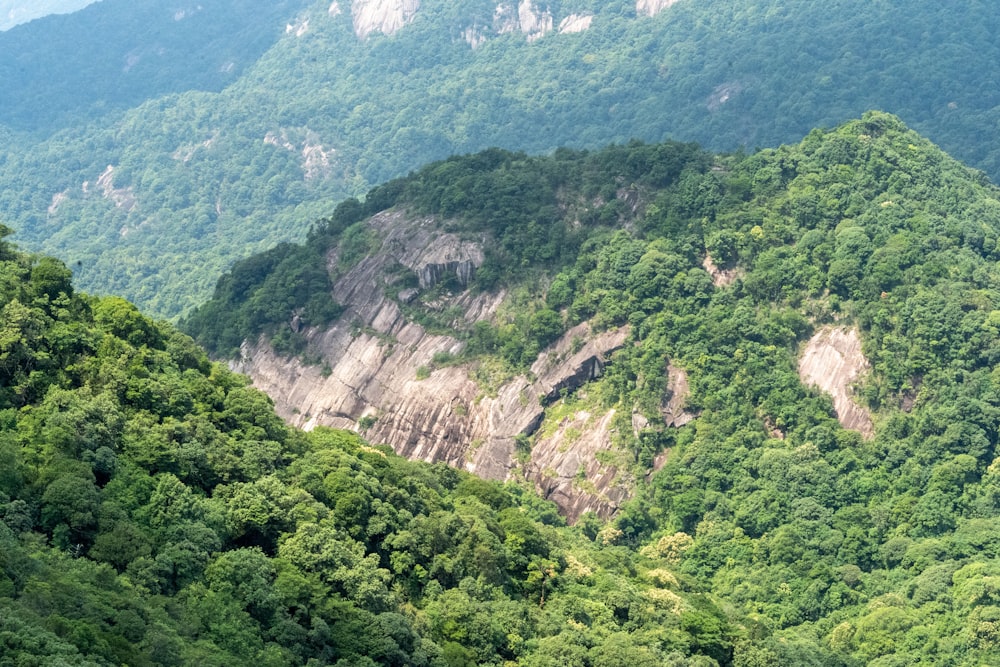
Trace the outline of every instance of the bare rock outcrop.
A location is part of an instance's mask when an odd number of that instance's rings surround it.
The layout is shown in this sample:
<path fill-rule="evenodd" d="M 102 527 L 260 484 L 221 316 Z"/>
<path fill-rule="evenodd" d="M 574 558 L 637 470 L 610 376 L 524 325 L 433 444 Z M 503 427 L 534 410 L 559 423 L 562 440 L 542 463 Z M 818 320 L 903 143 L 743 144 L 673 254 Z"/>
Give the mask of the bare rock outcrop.
<path fill-rule="evenodd" d="M 616 412 L 612 409 L 600 415 L 582 410 L 563 420 L 551 435 L 538 439 L 532 450 L 528 466 L 529 474 L 543 496 L 559 505 L 567 519 L 572 522 L 585 512 L 590 511 L 602 516 L 612 515 L 630 494 L 629 482 L 620 478 L 618 467 L 601 461 L 615 457 L 612 440 L 612 423 Z M 604 457 L 598 455 L 606 452 Z"/>
<path fill-rule="evenodd" d="M 737 268 L 722 269 L 716 265 L 711 255 L 706 255 L 701 265 L 710 276 L 715 287 L 724 287 L 730 285 L 738 278 L 742 276 L 742 271 Z"/>
<path fill-rule="evenodd" d="M 488 40 L 488 37 L 485 31 L 477 25 L 467 27 L 462 33 L 463 40 L 474 50 L 478 48 Z"/>
<path fill-rule="evenodd" d="M 678 428 L 691 422 L 697 416 L 686 408 L 686 400 L 690 392 L 687 374 L 684 369 L 668 364 L 667 370 L 668 374 L 668 384 L 661 409 L 665 425 Z"/>
<path fill-rule="evenodd" d="M 610 446 L 607 414 L 596 419 L 594 429 L 576 443 L 569 454 L 560 451 L 563 441 L 542 440 L 522 467 L 517 458 L 518 437 L 533 435 L 542 423 L 547 405 L 601 375 L 610 355 L 623 345 L 629 333 L 626 328 L 594 333 L 587 324 L 577 325 L 541 353 L 528 374 L 506 379 L 491 389 L 476 380 L 476 365 L 448 363 L 465 345 L 457 336 L 434 333 L 404 316 L 405 301 L 394 285 L 407 271 L 418 275 L 421 293 L 450 273 L 459 285 L 466 284 L 483 260 L 481 245 L 443 231 L 433 218 L 411 218 L 396 210 L 375 215 L 368 223 L 381 240 L 381 248 L 336 278 L 333 295 L 346 311 L 329 328 L 306 331 L 312 352 L 322 355 L 323 365 L 309 365 L 277 355 L 264 339 L 246 342 L 234 369 L 249 375 L 257 386 L 272 396 L 279 414 L 290 423 L 308 429 L 321 425 L 360 430 L 371 442 L 390 444 L 399 454 L 416 459 L 445 462 L 491 479 L 527 478 L 554 500 L 573 519 L 588 508 L 608 515 L 629 493 L 617 480 L 617 472 L 596 462 L 595 453 Z M 463 291 L 454 294 L 435 290 L 435 305 L 456 330 L 494 316 L 506 295 Z"/>
<path fill-rule="evenodd" d="M 637 14 L 651 17 L 656 15 L 661 11 L 669 7 L 677 2 L 677 0 L 637 0 L 636 5 L 636 10 Z"/>
<path fill-rule="evenodd" d="M 297 37 L 301 37 L 307 33 L 309 29 L 310 20 L 307 18 L 296 20 L 296 22 L 286 24 L 285 34 L 293 34 Z"/>
<path fill-rule="evenodd" d="M 498 5 L 494 14 L 494 26 L 498 34 L 518 31 L 524 34 L 529 42 L 536 40 L 553 30 L 554 24 L 553 16 L 549 10 L 536 7 L 531 0 L 522 0 L 517 4 L 504 2 Z"/>
<path fill-rule="evenodd" d="M 336 153 L 335 149 L 324 147 L 320 142 L 319 136 L 313 131 L 306 128 L 296 133 L 303 135 L 301 142 L 297 139 L 293 140 L 289 135 L 297 132 L 286 129 L 282 129 L 276 132 L 268 132 L 263 139 L 264 143 L 300 154 L 303 175 L 306 181 L 330 176 Z"/>
<path fill-rule="evenodd" d="M 386 35 L 391 35 L 412 21 L 420 6 L 420 0 L 353 0 L 351 4 L 351 11 L 355 33 L 359 39 L 365 40 L 371 33 L 380 32 Z"/>
<path fill-rule="evenodd" d="M 593 19 L 593 15 L 582 15 L 572 14 L 561 20 L 558 27 L 559 34 L 566 34 L 583 32 L 589 29 Z"/>
<path fill-rule="evenodd" d="M 97 178 L 96 185 L 104 198 L 110 200 L 117 208 L 121 208 L 127 212 L 131 212 L 136 207 L 136 199 L 132 187 L 116 188 L 114 182 L 115 169 L 113 165 L 108 165 L 104 172 Z M 89 182 L 85 182 L 82 189 L 85 194 L 89 192 L 90 186 Z"/>
<path fill-rule="evenodd" d="M 871 414 L 854 400 L 852 389 L 855 383 L 871 367 L 862 352 L 860 335 L 855 327 L 823 327 L 807 343 L 799 359 L 798 370 L 803 382 L 814 386 L 831 395 L 838 419 L 845 428 L 858 431 L 866 438 L 870 438 L 874 432 Z"/>

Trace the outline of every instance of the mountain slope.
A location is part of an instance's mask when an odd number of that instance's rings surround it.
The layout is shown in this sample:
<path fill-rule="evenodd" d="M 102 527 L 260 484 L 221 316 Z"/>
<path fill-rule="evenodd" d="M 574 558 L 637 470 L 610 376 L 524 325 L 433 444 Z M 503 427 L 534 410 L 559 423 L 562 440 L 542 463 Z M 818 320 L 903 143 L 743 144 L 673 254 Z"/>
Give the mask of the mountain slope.
<path fill-rule="evenodd" d="M 92 298 L 73 290 L 68 269 L 54 258 L 21 254 L 1 239 L 9 230 L 0 227 L 0 662 L 15 665 L 227 665 L 255 663 L 285 667 L 315 664 L 449 667 L 453 665 L 545 665 L 567 654 L 586 665 L 639 664 L 711 665 L 728 662 L 739 627 L 714 601 L 674 574 L 677 562 L 654 552 L 644 556 L 607 543 L 595 521 L 580 529 L 568 529 L 551 506 L 522 488 L 485 482 L 448 468 L 409 462 L 348 433 L 324 429 L 307 434 L 285 427 L 265 396 L 223 366 L 211 364 L 196 344 L 167 325 L 149 320 L 121 297 Z"/>
<path fill-rule="evenodd" d="M 163 316 L 175 317 L 208 296 L 213 278 L 234 260 L 283 240 L 303 239 L 306 221 L 329 214 L 334 202 L 434 159 L 491 146 L 545 153 L 559 146 L 590 147 L 637 138 L 657 142 L 669 136 L 725 150 L 789 142 L 816 126 L 831 126 L 874 107 L 892 111 L 956 155 L 996 175 L 998 151 L 990 141 L 999 113 L 991 63 L 998 62 L 994 5 L 977 1 L 955 8 L 924 0 L 906 5 L 845 0 L 834 3 L 785 3 L 774 0 L 709 0 L 654 3 L 568 1 L 558 4 L 430 1 L 372 3 L 316 2 L 292 17 L 261 18 L 255 29 L 285 35 L 252 67 L 220 93 L 185 92 L 202 80 L 187 72 L 164 88 L 177 94 L 152 100 L 119 118 L 89 115 L 41 144 L 8 136 L 9 151 L 0 169 L 5 211 L 24 245 L 66 258 L 88 289 L 124 294 Z M 216 89 L 227 79 L 210 53 L 204 73 Z M 119 109 L 116 96 L 102 93 L 100 100 Z M 139 65 L 173 63 L 147 56 Z M 110 61 L 119 80 L 120 59 Z M 67 20 L 109 4 L 107 0 Z M 32 83 L 49 80 L 36 71 Z"/>
<path fill-rule="evenodd" d="M 631 144 L 589 154 L 564 150 L 544 159 L 496 151 L 440 162 L 370 192 L 365 203 L 348 202 L 315 228 L 307 245 L 240 263 L 219 282 L 217 296 L 184 324 L 222 353 L 246 336 L 238 362 L 270 390 L 286 418 L 308 425 L 348 423 L 412 456 L 448 461 L 498 477 L 529 480 L 574 516 L 581 508 L 612 512 L 626 492 L 635 496 L 614 515 L 615 541 L 678 555 L 680 569 L 759 624 L 747 652 L 763 664 L 980 664 L 995 648 L 1000 605 L 991 592 L 1000 546 L 994 525 L 1000 511 L 996 445 L 1000 420 L 997 240 L 1000 236 L 1000 190 L 885 113 L 872 113 L 832 130 L 811 132 L 801 143 L 746 156 L 711 157 L 688 146 Z M 286 292 L 290 275 L 308 265 L 329 271 L 332 300 Z M 810 385 L 835 375 L 830 397 Z"/>
<path fill-rule="evenodd" d="M 287 22 L 309 3 L 304 0 L 285 0 L 263 3 L 252 0 L 228 0 L 210 3 L 153 1 L 137 3 L 120 0 L 104 0 L 70 16 L 53 16 L 0 35 L 0 93 L 5 101 L 0 110 L 0 124 L 42 139 L 63 128 L 83 124 L 133 108 L 150 99 L 192 90 L 217 91 L 232 83 L 280 38 Z"/>

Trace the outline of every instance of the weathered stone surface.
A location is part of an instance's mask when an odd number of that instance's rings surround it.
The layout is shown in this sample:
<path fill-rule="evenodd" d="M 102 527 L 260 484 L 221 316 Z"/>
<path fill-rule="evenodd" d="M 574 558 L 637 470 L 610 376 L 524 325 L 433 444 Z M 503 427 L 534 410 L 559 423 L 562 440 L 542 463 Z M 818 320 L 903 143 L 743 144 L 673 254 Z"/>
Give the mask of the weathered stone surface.
<path fill-rule="evenodd" d="M 803 382 L 812 385 L 831 395 L 838 419 L 845 428 L 858 431 L 866 438 L 873 436 L 873 423 L 870 413 L 854 401 L 852 385 L 871 367 L 862 352 L 860 335 L 855 327 L 823 327 L 807 343 L 799 360 L 798 369 Z"/>
<path fill-rule="evenodd" d="M 382 254 L 416 273 L 420 289 L 428 289 L 452 274 L 463 289 L 471 282 L 475 271 L 485 261 L 481 243 L 462 239 L 456 235 L 440 231 L 436 220 L 429 217 L 410 220 L 400 211 L 379 213 L 371 221 L 371 226 L 383 239 Z M 375 268 L 380 271 L 385 269 L 384 257 L 377 257 Z M 369 283 L 354 280 L 363 290 Z"/>
<path fill-rule="evenodd" d="M 591 334 L 589 323 L 583 323 L 569 330 L 552 346 L 541 354 L 531 367 L 531 371 L 538 379 L 534 385 L 543 401 L 548 402 L 558 397 L 563 390 L 572 391 L 589 381 L 600 377 L 603 373 L 607 356 L 621 347 L 624 343 L 627 336 L 627 330 L 623 328 L 602 332 L 596 335 Z"/>
<path fill-rule="evenodd" d="M 710 255 L 706 254 L 702 264 L 703 267 L 712 279 L 713 284 L 717 287 L 724 287 L 733 283 L 737 278 L 742 277 L 742 272 L 739 268 L 721 269 L 715 264 L 713 259 Z"/>
<path fill-rule="evenodd" d="M 668 384 L 661 410 L 665 425 L 678 428 L 685 425 L 694 419 L 696 415 L 686 409 L 686 400 L 689 394 L 689 388 L 686 370 L 674 366 L 668 363 L 667 369 L 668 377 Z"/>
<path fill-rule="evenodd" d="M 136 205 L 136 199 L 132 187 L 116 188 L 114 182 L 115 169 L 112 165 L 108 165 L 104 172 L 97 179 L 96 184 L 105 199 L 112 201 L 116 207 L 128 212 L 132 211 Z M 89 191 L 89 182 L 84 182 L 83 187 L 84 194 Z"/>
<path fill-rule="evenodd" d="M 535 41 L 554 29 L 554 20 L 550 11 L 535 6 L 532 0 L 522 0 L 516 4 L 508 2 L 499 3 L 494 13 L 494 29 L 499 34 L 518 31 L 524 34 L 528 41 Z"/>
<path fill-rule="evenodd" d="M 615 466 L 602 464 L 598 452 L 614 452 L 611 437 L 612 423 L 615 413 L 613 409 L 603 414 L 594 415 L 586 411 L 580 411 L 560 423 L 552 435 L 538 440 L 532 449 L 528 472 L 544 497 L 557 503 L 569 521 L 573 522 L 587 510 L 602 516 L 610 516 L 630 494 L 630 484 L 619 477 L 619 471 Z"/>
<path fill-rule="evenodd" d="M 593 19 L 593 15 L 581 15 L 573 14 L 566 17 L 559 22 L 558 31 L 561 34 L 565 34 L 583 32 L 589 29 Z"/>
<path fill-rule="evenodd" d="M 473 366 L 448 365 L 434 369 L 435 355 L 458 355 L 465 344 L 454 336 L 431 333 L 402 315 L 401 304 L 418 298 L 409 290 L 387 289 L 403 267 L 421 276 L 422 289 L 431 286 L 452 270 L 459 285 L 467 282 L 483 259 L 480 245 L 443 232 L 432 218 L 411 218 L 398 211 L 387 211 L 368 221 L 383 242 L 380 250 L 362 260 L 334 282 L 334 297 L 346 310 L 328 329 L 306 331 L 312 352 L 321 355 L 324 365 L 309 365 L 276 355 L 264 339 L 245 343 L 235 369 L 246 374 L 274 399 L 278 413 L 290 423 L 308 429 L 321 425 L 360 430 L 360 420 L 366 416 L 364 434 L 371 442 L 390 444 L 399 454 L 416 459 L 445 462 L 491 479 L 505 480 L 518 475 L 534 482 L 573 519 L 588 508 L 608 515 L 629 492 L 617 480 L 617 471 L 600 466 L 593 454 L 610 446 L 606 420 L 596 420 L 594 427 L 567 456 L 550 442 L 540 442 L 527 465 L 518 469 L 516 446 L 518 436 L 534 434 L 544 418 L 544 404 L 602 374 L 610 354 L 623 345 L 629 332 L 624 328 L 594 334 L 586 323 L 576 326 L 538 356 L 529 376 L 516 376 L 488 396 L 472 377 Z M 506 294 L 464 293 L 440 296 L 442 311 L 460 313 L 452 325 L 462 327 L 493 317 Z M 327 260 L 333 270 L 338 266 L 336 250 Z"/>
<path fill-rule="evenodd" d="M 638 15 L 654 16 L 664 9 L 669 7 L 677 2 L 677 0 L 637 0 L 636 5 L 636 11 Z"/>
<path fill-rule="evenodd" d="M 380 32 L 387 35 L 391 35 L 409 23 L 420 8 L 420 0 L 353 0 L 351 4 L 351 11 L 355 33 L 359 39 L 366 39 L 372 32 Z"/>

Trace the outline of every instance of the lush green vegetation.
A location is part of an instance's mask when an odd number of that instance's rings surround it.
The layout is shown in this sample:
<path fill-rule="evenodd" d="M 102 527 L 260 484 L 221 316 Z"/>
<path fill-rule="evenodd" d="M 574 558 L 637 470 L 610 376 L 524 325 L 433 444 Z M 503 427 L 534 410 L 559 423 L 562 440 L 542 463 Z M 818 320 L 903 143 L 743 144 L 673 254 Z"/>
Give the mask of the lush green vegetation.
<path fill-rule="evenodd" d="M 51 16 L 0 35 L 0 93 L 6 101 L 0 110 L 0 124 L 45 139 L 57 130 L 136 107 L 147 100 L 177 92 L 219 90 L 232 83 L 278 40 L 284 29 L 284 21 L 311 3 L 306 0 L 277 0 L 264 5 L 246 0 L 227 0 L 206 5 L 184 7 L 160 0 L 136 3 L 125 0 L 105 0 L 71 16 Z"/>
<path fill-rule="evenodd" d="M 486 263 L 477 271 L 476 284 L 478 290 L 523 283 L 527 275 L 540 279 L 576 262 L 583 244 L 599 231 L 609 232 L 631 213 L 626 198 L 639 196 L 640 190 L 668 193 L 682 191 L 709 169 L 712 157 L 694 145 L 669 142 L 655 146 L 636 142 L 591 153 L 561 149 L 550 157 L 535 157 L 495 149 L 433 163 L 405 178 L 394 180 L 369 191 L 363 202 L 352 198 L 341 202 L 332 215 L 314 224 L 304 245 L 284 244 L 238 263 L 218 281 L 214 298 L 193 311 L 182 326 L 213 354 L 235 357 L 241 342 L 266 332 L 282 351 L 302 352 L 306 341 L 287 325 L 297 316 L 302 326 L 325 323 L 340 313 L 331 302 L 330 281 L 372 249 L 366 240 L 364 218 L 397 205 L 419 214 L 438 215 L 450 231 L 476 238 L 488 235 Z M 515 365 L 532 362 L 539 351 L 562 332 L 562 320 L 552 308 L 522 310 L 523 324 L 496 331 L 481 327 L 467 333 L 472 339 L 472 353 L 503 351 L 504 359 Z M 327 257 L 332 246 L 337 248 L 338 266 L 328 272 Z M 562 281 L 549 300 L 557 301 L 568 286 Z"/>
<path fill-rule="evenodd" d="M 1000 481 L 996 446 L 1000 424 L 1000 246 L 1000 191 L 981 173 L 962 166 L 889 114 L 870 113 L 833 131 L 813 131 L 799 144 L 747 155 L 710 157 L 689 146 L 629 144 L 591 153 L 562 150 L 544 159 L 497 151 L 443 161 L 372 191 L 365 203 L 347 202 L 310 237 L 318 255 L 367 213 L 389 204 L 438 213 L 454 231 L 496 229 L 490 251 L 500 260 L 485 267 L 478 288 L 504 284 L 518 303 L 495 324 L 468 331 L 467 359 L 495 359 L 522 368 L 545 342 L 575 322 L 589 320 L 601 328 L 629 324 L 631 339 L 586 394 L 621 415 L 618 444 L 640 480 L 656 454 L 670 449 L 666 464 L 604 532 L 604 538 L 647 554 L 670 555 L 683 573 L 723 602 L 729 618 L 747 631 L 734 638 L 733 665 L 987 665 L 1000 647 L 1000 600 L 995 591 L 1000 564 Z M 803 386 L 795 368 L 800 345 L 818 329 L 835 323 L 859 327 L 872 371 L 858 387 L 858 399 L 874 415 L 875 433 L 871 440 L 839 426 L 829 398 Z M 668 362 L 687 371 L 692 389 L 686 405 L 699 417 L 684 429 L 666 428 L 661 411 Z M 702 264 L 706 254 L 738 275 L 731 285 L 717 288 Z M 492 206 L 513 182 L 525 197 L 510 208 Z M 225 304 L 217 299 L 198 311 L 227 322 Z M 628 417 L 641 412 L 651 426 L 635 434 Z M 244 269 L 238 266 L 219 286 L 233 283 Z"/>
<path fill-rule="evenodd" d="M 714 665 L 727 662 L 744 629 L 691 579 L 677 574 L 672 553 L 635 554 L 599 531 L 599 523 L 568 529 L 553 507 L 521 488 L 482 481 L 443 466 L 408 462 L 351 434 L 321 429 L 309 434 L 291 430 L 275 415 L 268 399 L 222 365 L 212 364 L 192 340 L 117 297 L 93 298 L 74 291 L 67 267 L 52 258 L 24 255 L 0 243 L 0 665 L 374 665 L 462 667 L 469 665 Z"/>
<path fill-rule="evenodd" d="M 296 2 L 249 3 L 243 0 L 215 3 L 181 22 L 146 19 L 164 4 L 105 0 L 78 14 L 52 18 L 0 35 L 0 83 L 6 92 L 0 116 L 12 129 L 0 162 L 0 204 L 23 245 L 64 258 L 87 290 L 124 295 L 150 311 L 173 319 L 209 296 L 214 279 L 236 261 L 284 240 L 303 240 L 309 222 L 330 214 L 333 203 L 436 159 L 495 146 L 541 154 L 561 146 L 590 148 L 637 139 L 698 141 L 715 150 L 751 149 L 796 140 L 815 126 L 832 126 L 872 108 L 892 111 L 957 156 L 997 176 L 1000 150 L 990 139 L 998 122 L 996 74 L 989 64 L 1000 61 L 995 10 L 983 0 L 952 6 L 926 0 L 905 3 L 844 0 L 825 3 L 790 3 L 773 0 L 704 0 L 677 3 L 655 17 L 637 17 L 632 0 L 548 2 L 556 24 L 571 13 L 594 13 L 591 29 L 579 34 L 551 34 L 529 43 L 519 31 L 498 35 L 492 21 L 497 2 L 425 0 L 412 23 L 391 37 L 375 34 L 360 42 L 352 31 L 350 10 L 331 17 L 327 0 L 309 3 L 307 28 Z M 81 30 L 99 38 L 86 62 L 59 56 L 61 45 L 89 44 Z M 134 208 L 104 196 L 94 182 L 113 164 L 113 182 Z M 150 40 L 135 44 L 136 25 L 161 25 L 162 58 Z M 100 14 L 130 38 L 95 30 L 83 19 Z M 461 35 L 476 25 L 488 39 L 474 51 Z M 125 73 L 122 60 L 135 50 L 141 58 Z M 256 58 L 289 23 L 297 27 Z"/>

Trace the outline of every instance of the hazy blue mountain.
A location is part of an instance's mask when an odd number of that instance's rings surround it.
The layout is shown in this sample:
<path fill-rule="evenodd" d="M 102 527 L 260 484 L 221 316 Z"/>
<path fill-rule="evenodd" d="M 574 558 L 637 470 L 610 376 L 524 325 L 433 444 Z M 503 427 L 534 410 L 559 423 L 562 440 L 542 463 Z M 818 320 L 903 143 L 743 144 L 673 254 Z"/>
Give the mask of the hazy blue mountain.
<path fill-rule="evenodd" d="M 49 17 L 0 35 L 0 123 L 16 130 L 46 137 L 59 128 L 84 124 L 166 94 L 191 90 L 219 90 L 238 79 L 283 33 L 285 21 L 310 2 L 306 0 L 219 0 L 203 3 L 192 0 L 105 0 L 75 14 Z"/>
<path fill-rule="evenodd" d="M 97 0 L 0 0 L 0 31 L 7 30 L 19 24 L 51 14 L 60 14 L 74 12 L 93 3 Z"/>

